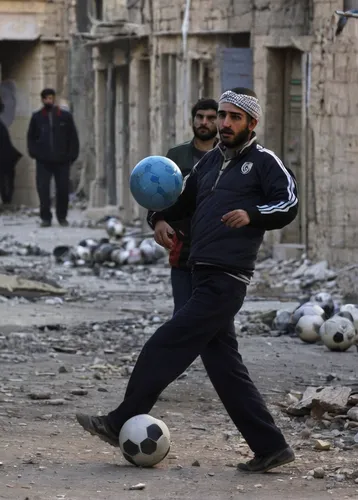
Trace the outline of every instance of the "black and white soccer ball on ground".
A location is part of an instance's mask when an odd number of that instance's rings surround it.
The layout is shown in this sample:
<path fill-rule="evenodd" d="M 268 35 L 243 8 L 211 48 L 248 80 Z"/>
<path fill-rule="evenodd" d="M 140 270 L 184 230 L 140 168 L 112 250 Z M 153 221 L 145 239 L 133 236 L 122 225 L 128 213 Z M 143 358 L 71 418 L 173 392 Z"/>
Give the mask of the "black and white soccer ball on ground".
<path fill-rule="evenodd" d="M 121 220 L 115 217 L 112 217 L 107 220 L 106 227 L 107 234 L 108 234 L 110 238 L 113 238 L 118 239 L 123 237 L 125 233 L 126 229 L 124 225 Z"/>
<path fill-rule="evenodd" d="M 317 315 L 303 315 L 298 321 L 295 328 L 296 333 L 301 340 L 308 343 L 313 343 L 317 342 L 320 338 L 320 329 L 324 322 L 324 320 L 321 316 Z"/>
<path fill-rule="evenodd" d="M 325 313 L 327 318 L 331 317 L 334 313 L 335 305 L 334 307 L 334 302 L 331 294 L 327 292 L 319 292 L 317 293 L 311 297 L 311 301 L 318 304 L 323 309 Z"/>
<path fill-rule="evenodd" d="M 321 316 L 323 320 L 327 318 L 324 311 L 322 307 L 315 303 L 311 302 L 307 302 L 297 308 L 292 315 L 292 317 L 291 321 L 293 326 L 296 326 L 299 320 L 302 316 L 312 315 L 313 316 Z"/>
<path fill-rule="evenodd" d="M 357 334 L 358 332 L 358 306 L 355 304 L 345 304 L 340 307 L 339 316 L 343 316 L 352 321 L 355 327 Z"/>
<path fill-rule="evenodd" d="M 324 322 L 320 329 L 320 336 L 324 345 L 333 351 L 345 351 L 351 347 L 356 341 L 356 332 L 353 323 L 347 318 L 336 315 Z"/>
<path fill-rule="evenodd" d="M 123 426 L 119 435 L 119 445 L 125 459 L 133 465 L 141 467 L 153 467 L 164 459 L 170 451 L 170 433 L 168 428 L 164 422 L 151 416 L 146 414 L 142 414 L 131 418 Z"/>

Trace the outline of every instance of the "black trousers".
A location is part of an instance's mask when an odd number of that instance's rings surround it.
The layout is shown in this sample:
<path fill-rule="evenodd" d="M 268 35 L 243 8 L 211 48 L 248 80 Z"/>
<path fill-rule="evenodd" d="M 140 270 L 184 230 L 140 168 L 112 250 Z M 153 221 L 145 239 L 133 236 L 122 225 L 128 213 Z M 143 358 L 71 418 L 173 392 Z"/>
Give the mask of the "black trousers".
<path fill-rule="evenodd" d="M 0 193 L 3 204 L 10 204 L 12 200 L 14 190 L 15 174 L 15 166 L 13 167 L 8 167 L 4 169 L 0 169 Z"/>
<path fill-rule="evenodd" d="M 171 279 L 172 291 L 174 303 L 174 310 L 173 314 L 183 307 L 190 298 L 192 294 L 192 274 L 191 269 L 184 269 L 172 267 L 171 270 Z"/>
<path fill-rule="evenodd" d="M 118 408 L 108 414 L 108 421 L 114 431 L 119 432 L 125 421 L 136 415 L 149 413 L 163 390 L 190 366 L 193 361 L 200 355 L 212 383 L 228 413 L 254 453 L 258 455 L 265 455 L 283 448 L 287 445 L 284 437 L 277 427 L 260 394 L 253 383 L 238 351 L 237 339 L 230 327 L 234 317 L 241 307 L 246 293 L 246 285 L 221 271 L 196 268 L 193 272 L 193 292 L 188 302 L 167 322 L 158 329 L 143 347 L 129 381 L 124 399 Z"/>
<path fill-rule="evenodd" d="M 49 164 L 38 162 L 36 164 L 36 180 L 37 190 L 40 202 L 40 216 L 42 220 L 48 221 L 52 221 L 50 190 L 51 180 L 54 176 L 56 192 L 56 215 L 58 220 L 63 220 L 67 218 L 69 198 L 69 185 L 70 165 L 56 164 Z"/>

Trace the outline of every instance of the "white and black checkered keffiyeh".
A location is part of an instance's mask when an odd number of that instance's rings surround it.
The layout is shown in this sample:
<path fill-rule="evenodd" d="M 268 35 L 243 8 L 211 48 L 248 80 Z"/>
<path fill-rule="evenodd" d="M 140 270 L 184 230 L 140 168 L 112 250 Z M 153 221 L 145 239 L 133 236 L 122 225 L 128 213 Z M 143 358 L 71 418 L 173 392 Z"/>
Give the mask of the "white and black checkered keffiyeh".
<path fill-rule="evenodd" d="M 243 110 L 251 116 L 258 121 L 262 114 L 261 106 L 257 98 L 250 96 L 242 94 L 238 94 L 230 90 L 228 90 L 221 95 L 219 102 L 225 102 L 230 103 L 234 105 Z"/>

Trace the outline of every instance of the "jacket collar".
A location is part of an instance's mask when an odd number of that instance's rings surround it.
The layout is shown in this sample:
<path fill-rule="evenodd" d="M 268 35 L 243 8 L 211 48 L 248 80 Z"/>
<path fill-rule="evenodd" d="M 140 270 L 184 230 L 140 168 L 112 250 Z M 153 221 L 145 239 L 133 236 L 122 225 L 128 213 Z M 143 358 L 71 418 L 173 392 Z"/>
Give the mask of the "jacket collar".
<path fill-rule="evenodd" d="M 214 149 L 219 143 L 219 139 L 217 138 L 215 138 L 215 141 L 214 141 L 212 149 Z M 190 143 L 190 145 L 193 147 L 191 148 L 196 148 L 194 141 L 195 141 L 195 137 L 193 137 L 193 138 Z"/>
<path fill-rule="evenodd" d="M 52 109 L 52 112 L 58 116 L 62 115 L 61 114 L 61 110 L 60 107 L 56 106 L 55 105 Z M 48 116 L 50 113 L 44 106 L 41 110 L 42 115 L 44 116 Z"/>
<path fill-rule="evenodd" d="M 254 132 L 253 131 L 251 139 L 238 149 L 236 150 L 229 149 L 220 142 L 218 145 L 218 147 L 225 160 L 233 159 L 234 158 L 242 154 L 243 153 L 253 145 L 256 143 L 257 139 L 256 133 Z"/>

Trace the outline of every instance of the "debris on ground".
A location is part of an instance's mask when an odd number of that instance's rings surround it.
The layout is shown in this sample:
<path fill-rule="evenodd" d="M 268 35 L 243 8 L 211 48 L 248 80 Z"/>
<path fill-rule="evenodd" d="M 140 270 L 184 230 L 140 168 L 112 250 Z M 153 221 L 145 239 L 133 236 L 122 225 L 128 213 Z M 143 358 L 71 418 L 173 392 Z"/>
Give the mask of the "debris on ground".
<path fill-rule="evenodd" d="M 145 489 L 146 488 L 146 484 L 144 483 L 139 483 L 135 485 L 129 487 L 128 489 L 134 491 L 140 491 Z"/>
<path fill-rule="evenodd" d="M 7 256 L 11 255 L 24 256 L 45 256 L 50 255 L 50 253 L 40 248 L 39 246 L 28 243 L 24 244 L 17 241 L 15 239 L 12 235 L 6 234 L 0 237 L 0 256 Z"/>
<path fill-rule="evenodd" d="M 278 262 L 271 258 L 259 262 L 256 266 L 255 275 L 253 283 L 256 293 L 263 296 L 269 294 L 276 296 L 284 293 L 291 296 L 304 295 L 312 290 L 327 289 L 323 291 L 330 291 L 336 287 L 335 279 L 337 274 L 334 270 L 329 269 L 327 261 L 323 261 L 315 263 L 303 257 L 301 260 L 290 259 Z"/>
<path fill-rule="evenodd" d="M 304 393 L 301 400 L 297 403 L 288 407 L 286 412 L 292 415 L 300 416 L 308 414 L 313 410 L 317 416 L 318 411 L 320 411 L 322 415 L 326 412 L 338 414 L 347 411 L 348 403 L 352 390 L 351 388 L 338 386 L 335 387 L 331 386 L 325 387 L 308 387 Z"/>
<path fill-rule="evenodd" d="M 22 278 L 18 276 L 11 276 L 3 274 L 0 274 L 0 295 L 7 297 L 36 297 L 52 295 L 58 296 L 59 295 L 65 295 L 68 291 L 62 288 L 53 286 L 43 282 L 32 280 Z"/>

